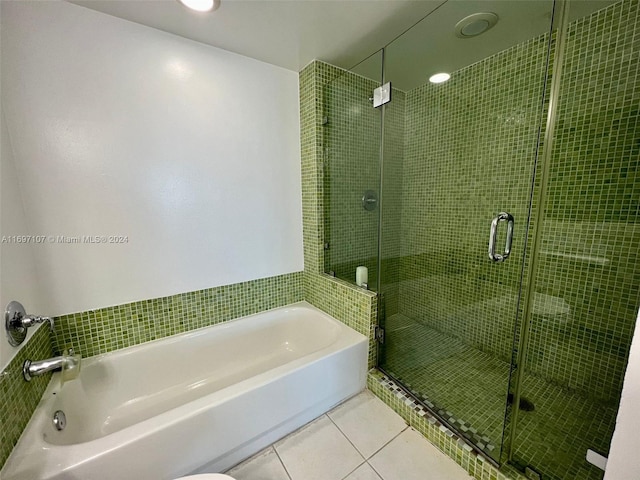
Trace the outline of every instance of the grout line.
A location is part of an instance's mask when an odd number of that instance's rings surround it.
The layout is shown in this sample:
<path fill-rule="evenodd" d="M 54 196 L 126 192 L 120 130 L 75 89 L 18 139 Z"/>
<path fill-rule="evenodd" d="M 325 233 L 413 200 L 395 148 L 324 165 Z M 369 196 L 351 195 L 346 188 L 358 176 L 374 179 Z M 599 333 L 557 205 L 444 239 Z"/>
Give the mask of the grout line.
<path fill-rule="evenodd" d="M 371 465 L 368 461 L 366 462 L 369 466 L 374 472 L 379 479 L 384 480 L 384 478 L 381 473 L 380 473 L 375 469 L 373 465 Z"/>
<path fill-rule="evenodd" d="M 273 445 L 272 443 L 271 449 L 273 450 L 281 464 L 285 472 L 285 473 L 289 479 L 289 480 L 293 480 L 292 477 L 288 471 L 288 470 L 282 459 L 277 451 L 275 447 L 275 442 Z"/>
<path fill-rule="evenodd" d="M 367 462 L 393 441 L 394 440 L 408 429 L 411 428 L 410 425 L 406 424 L 404 428 L 397 434 L 392 438 L 373 453 L 367 458 Z"/>
<path fill-rule="evenodd" d="M 358 454 L 362 457 L 364 463 L 365 460 L 366 462 L 366 457 L 360 451 L 347 435 L 347 434 L 340 429 L 340 428 L 333 420 L 328 414 L 324 414 L 327 416 L 327 417 L 331 422 L 338 430 L 348 441 L 354 448 Z"/>
<path fill-rule="evenodd" d="M 301 427 L 280 440 L 278 442 L 282 441 L 308 426 L 310 424 L 319 420 L 325 415 L 329 420 L 338 430 L 349 443 L 353 446 L 357 453 L 361 456 L 362 460 L 355 468 L 341 479 L 344 480 L 365 464 L 369 466 L 381 480 L 383 479 L 379 472 L 367 461 L 377 454 L 411 426 L 406 425 L 402 430 L 385 443 L 368 457 L 365 457 L 346 434 L 340 428 L 329 415 L 330 411 L 324 414 Z M 288 479 L 290 480 L 294 480 L 287 468 L 285 463 L 279 454 L 275 446 L 277 442 L 274 442 L 269 447 L 264 450 L 271 450 L 276 456 L 283 468 Z M 257 454 L 235 466 L 231 467 L 229 470 L 233 469 L 245 463 L 262 452 L 258 452 Z"/>
<path fill-rule="evenodd" d="M 363 462 L 357 465 L 353 470 L 349 472 L 346 476 L 342 477 L 342 480 L 344 480 L 346 479 L 359 468 L 366 463 L 367 463 L 366 460 L 363 460 Z"/>
<path fill-rule="evenodd" d="M 367 457 L 364 456 L 351 440 L 330 417 L 329 418 L 343 435 L 354 447 L 359 454 L 365 459 L 365 463 L 368 463 L 369 458 L 370 459 L 378 453 L 409 428 L 411 426 L 405 423 L 405 427 L 399 432 L 395 435 L 389 440 Z"/>
<path fill-rule="evenodd" d="M 402 419 L 405 424 L 405 427 L 388 441 L 370 455 L 367 457 L 361 452 L 351 440 L 347 434 L 341 430 L 339 426 L 335 423 L 329 414 L 331 411 L 325 414 L 329 419 L 336 427 L 363 458 L 367 461 L 379 452 L 401 434 L 411 426 L 403 419 Z M 386 405 L 384 406 L 388 408 L 393 411 L 391 408 Z M 371 392 L 374 397 L 376 395 Z"/>

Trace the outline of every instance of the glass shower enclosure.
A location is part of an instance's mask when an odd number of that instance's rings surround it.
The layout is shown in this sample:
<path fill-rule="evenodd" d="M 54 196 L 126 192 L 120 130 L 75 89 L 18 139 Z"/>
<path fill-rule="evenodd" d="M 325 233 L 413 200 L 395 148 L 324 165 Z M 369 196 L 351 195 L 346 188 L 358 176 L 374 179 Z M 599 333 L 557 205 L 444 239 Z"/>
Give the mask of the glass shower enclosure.
<path fill-rule="evenodd" d="M 585 459 L 588 450 L 607 456 L 640 297 L 640 230 L 640 148 L 638 56 L 640 49 L 639 3 L 632 1 L 483 1 L 449 0 L 383 49 L 326 85 L 324 94 L 325 272 L 354 283 L 357 266 L 368 267 L 368 288 L 379 292 L 379 323 L 386 333 L 378 355 L 378 367 L 494 464 L 509 464 L 545 479 L 600 479 L 604 473 Z M 374 108 L 374 90 L 390 81 L 391 102 Z M 431 83 L 431 75 L 445 72 L 451 75 L 444 83 Z"/>

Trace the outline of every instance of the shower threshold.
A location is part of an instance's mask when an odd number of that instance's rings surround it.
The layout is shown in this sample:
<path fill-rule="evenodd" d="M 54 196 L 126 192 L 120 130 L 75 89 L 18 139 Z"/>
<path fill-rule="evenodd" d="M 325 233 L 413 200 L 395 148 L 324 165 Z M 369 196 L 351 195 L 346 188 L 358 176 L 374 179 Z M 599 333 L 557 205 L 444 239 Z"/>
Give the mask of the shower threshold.
<path fill-rule="evenodd" d="M 412 389 L 410 384 L 407 384 L 393 372 L 378 365 L 376 368 L 391 380 L 408 396 L 414 400 L 448 429 L 454 432 L 470 446 L 475 452 L 497 468 L 500 468 L 500 463 L 482 448 L 483 442 L 477 442 L 478 437 L 492 447 L 490 451 L 497 448 L 490 443 L 490 439 L 481 433 L 462 419 L 454 418 L 452 413 L 437 406 L 426 397 L 420 393 Z"/>
<path fill-rule="evenodd" d="M 502 465 L 488 453 L 482 449 L 482 441 L 479 445 L 468 437 L 468 433 L 488 439 L 474 428 L 470 426 L 460 419 L 456 419 L 451 416 L 451 412 L 439 408 L 424 396 L 411 388 L 410 384 L 406 384 L 403 380 L 390 371 L 378 365 L 376 368 L 392 381 L 399 388 L 408 396 L 425 409 L 429 414 L 435 418 L 447 428 L 452 431 L 472 449 L 497 468 Z"/>

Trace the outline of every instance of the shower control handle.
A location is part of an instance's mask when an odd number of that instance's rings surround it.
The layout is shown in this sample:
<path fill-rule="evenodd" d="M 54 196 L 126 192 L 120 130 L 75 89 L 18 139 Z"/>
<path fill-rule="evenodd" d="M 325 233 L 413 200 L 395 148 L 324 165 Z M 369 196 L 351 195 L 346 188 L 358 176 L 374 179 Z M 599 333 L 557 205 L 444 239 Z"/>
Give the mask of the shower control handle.
<path fill-rule="evenodd" d="M 511 250 L 513 236 L 514 222 L 514 217 L 510 214 L 506 212 L 501 212 L 493 219 L 491 223 L 488 253 L 491 260 L 497 263 L 503 262 L 509 257 Z M 495 252 L 496 246 L 498 226 L 501 221 L 506 221 L 507 223 L 506 241 L 504 251 L 501 255 Z"/>
<path fill-rule="evenodd" d="M 378 203 L 378 196 L 375 190 L 368 190 L 363 193 L 361 203 L 363 208 L 368 211 L 371 211 L 375 209 Z"/>

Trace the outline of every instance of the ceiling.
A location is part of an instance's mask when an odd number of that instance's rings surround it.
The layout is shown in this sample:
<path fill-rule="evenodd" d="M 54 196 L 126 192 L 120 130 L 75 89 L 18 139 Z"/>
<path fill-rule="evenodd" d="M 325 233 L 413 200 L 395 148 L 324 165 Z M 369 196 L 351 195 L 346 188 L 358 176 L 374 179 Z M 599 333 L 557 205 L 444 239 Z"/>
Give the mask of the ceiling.
<path fill-rule="evenodd" d="M 441 72 L 451 73 L 475 63 L 506 49 L 548 33 L 551 27 L 553 3 L 549 0 L 450 0 L 440 6 L 408 31 L 386 46 L 384 59 L 385 65 L 385 79 L 393 81 L 393 87 L 404 91 L 408 91 L 426 83 L 431 75 Z M 467 38 L 458 38 L 455 33 L 455 26 L 458 21 L 472 14 L 481 12 L 492 12 L 500 18 L 495 26 L 478 36 Z M 574 0 L 569 4 L 569 21 L 581 18 L 609 5 L 617 0 Z M 357 73 L 372 79 L 379 79 L 379 61 L 370 59 L 355 68 Z"/>
<path fill-rule="evenodd" d="M 385 45 L 441 4 L 445 0 L 422 0 L 418 1 L 394 0 L 221 0 L 220 6 L 215 12 L 203 13 L 192 12 L 174 0 L 68 0 L 75 4 L 217 47 L 298 72 L 315 58 L 345 68 L 349 68 Z"/>
<path fill-rule="evenodd" d="M 425 83 L 430 75 L 437 72 L 453 72 L 521 42 L 531 39 L 549 31 L 553 0 L 243 0 L 220 0 L 220 6 L 215 12 L 201 13 L 190 11 L 175 0 L 67 0 L 72 3 L 243 55 L 297 72 L 315 58 L 348 69 L 387 45 L 385 60 L 386 79 L 393 81 L 395 89 L 408 90 Z M 476 37 L 462 39 L 455 36 L 454 25 L 466 16 L 478 12 L 494 12 L 500 18 L 495 27 Z M 570 4 L 570 19 L 582 17 L 611 3 L 616 0 L 573 0 Z M 379 54 L 360 64 L 354 71 L 369 78 L 380 79 L 381 63 Z"/>

